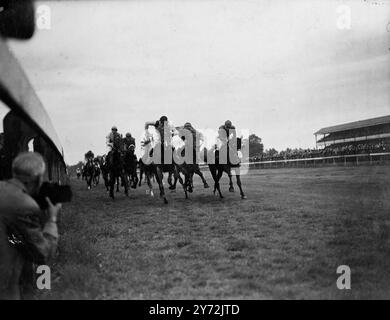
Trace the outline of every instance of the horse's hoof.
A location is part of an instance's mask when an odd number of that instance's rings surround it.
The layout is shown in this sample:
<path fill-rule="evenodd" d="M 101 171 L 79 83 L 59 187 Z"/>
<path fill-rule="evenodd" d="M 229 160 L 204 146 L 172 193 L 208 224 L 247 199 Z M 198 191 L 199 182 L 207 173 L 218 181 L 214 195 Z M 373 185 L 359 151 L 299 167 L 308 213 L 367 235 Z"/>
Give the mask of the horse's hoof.
<path fill-rule="evenodd" d="M 247 199 L 247 196 L 243 195 L 242 197 L 241 195 L 241 199 Z"/>
<path fill-rule="evenodd" d="M 166 198 L 164 198 L 164 204 L 168 204 L 168 202 Z"/>
<path fill-rule="evenodd" d="M 170 191 L 171 190 L 175 190 L 177 188 L 174 186 L 169 186 Z"/>
<path fill-rule="evenodd" d="M 209 186 L 206 182 L 206 184 L 204 184 L 204 188 L 209 188 Z"/>
<path fill-rule="evenodd" d="M 229 190 L 229 192 L 234 192 L 234 188 L 232 187 L 230 187 Z"/>

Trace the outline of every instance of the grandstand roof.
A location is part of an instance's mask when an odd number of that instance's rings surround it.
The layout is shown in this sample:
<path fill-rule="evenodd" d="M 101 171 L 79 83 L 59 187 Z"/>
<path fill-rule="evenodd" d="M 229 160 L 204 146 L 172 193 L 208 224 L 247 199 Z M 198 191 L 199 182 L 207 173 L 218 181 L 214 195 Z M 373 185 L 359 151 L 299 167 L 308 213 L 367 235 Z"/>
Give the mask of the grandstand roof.
<path fill-rule="evenodd" d="M 323 128 L 313 134 L 325 134 L 356 129 L 372 126 L 384 124 L 390 124 L 390 115 L 386 116 L 369 119 L 351 122 L 334 126 L 327 127 Z"/>
<path fill-rule="evenodd" d="M 0 99 L 13 110 L 22 114 L 45 136 L 46 136 L 53 145 L 59 154 L 63 157 L 63 149 L 59 139 L 49 116 L 35 92 L 20 65 L 8 48 L 5 42 L 0 37 Z"/>

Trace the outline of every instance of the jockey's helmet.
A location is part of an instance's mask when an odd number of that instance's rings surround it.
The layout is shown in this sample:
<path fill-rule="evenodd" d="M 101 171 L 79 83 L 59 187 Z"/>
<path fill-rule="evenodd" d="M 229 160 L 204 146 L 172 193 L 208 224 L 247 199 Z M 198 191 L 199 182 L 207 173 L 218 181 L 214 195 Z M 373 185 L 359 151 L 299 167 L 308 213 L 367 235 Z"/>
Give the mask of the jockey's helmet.
<path fill-rule="evenodd" d="M 169 120 L 168 119 L 166 116 L 165 116 L 161 116 L 159 121 L 161 122 L 159 123 L 163 123 Z"/>
<path fill-rule="evenodd" d="M 129 138 L 131 138 L 132 137 L 130 133 L 126 133 L 126 137 Z"/>
<path fill-rule="evenodd" d="M 187 122 L 184 124 L 184 127 L 192 127 L 191 123 Z"/>
<path fill-rule="evenodd" d="M 118 130 L 116 126 L 114 126 L 110 129 L 113 131 L 118 131 Z"/>
<path fill-rule="evenodd" d="M 229 128 L 232 127 L 232 122 L 230 120 L 226 120 L 225 123 L 225 127 Z"/>

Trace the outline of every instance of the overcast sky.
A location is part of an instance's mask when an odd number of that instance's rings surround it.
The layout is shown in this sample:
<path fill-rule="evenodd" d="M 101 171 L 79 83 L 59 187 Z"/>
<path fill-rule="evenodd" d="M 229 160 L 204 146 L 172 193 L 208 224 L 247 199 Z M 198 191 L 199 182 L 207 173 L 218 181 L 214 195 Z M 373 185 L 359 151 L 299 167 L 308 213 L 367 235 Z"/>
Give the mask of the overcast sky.
<path fill-rule="evenodd" d="M 12 42 L 11 47 L 26 71 L 39 96 L 50 115 L 64 147 L 67 162 L 72 164 L 82 159 L 85 152 L 91 149 L 97 154 L 105 153 L 105 136 L 115 124 L 122 133 L 131 132 L 138 139 L 145 121 L 155 120 L 164 114 L 177 126 L 189 121 L 197 128 L 216 128 L 229 118 L 237 128 L 247 129 L 261 137 L 266 148 L 314 147 L 315 143 L 313 133 L 320 128 L 345 122 L 390 114 L 390 1 L 383 1 L 381 6 L 368 1 L 298 1 L 192 0 L 150 1 L 95 1 L 37 2 L 50 5 L 51 15 L 51 30 L 38 30 L 32 40 L 25 42 Z M 346 3 L 351 10 L 351 29 L 341 29 L 336 26 L 340 15 L 336 8 Z"/>

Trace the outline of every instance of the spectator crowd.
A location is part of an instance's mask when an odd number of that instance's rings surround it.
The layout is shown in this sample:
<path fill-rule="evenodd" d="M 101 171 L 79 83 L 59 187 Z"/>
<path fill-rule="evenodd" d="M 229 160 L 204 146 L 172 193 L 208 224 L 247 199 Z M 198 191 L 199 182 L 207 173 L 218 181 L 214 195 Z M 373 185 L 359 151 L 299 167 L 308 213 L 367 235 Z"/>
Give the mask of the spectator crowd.
<path fill-rule="evenodd" d="M 293 149 L 287 148 L 286 150 L 278 151 L 273 148 L 265 150 L 265 151 L 262 155 L 258 155 L 250 158 L 250 162 L 263 161 L 275 161 L 280 160 L 305 159 L 319 157 L 326 157 L 358 154 L 381 153 L 390 152 L 390 139 L 377 140 L 372 142 L 367 141 L 333 145 L 327 146 L 322 149 L 307 149 L 297 148 Z"/>

